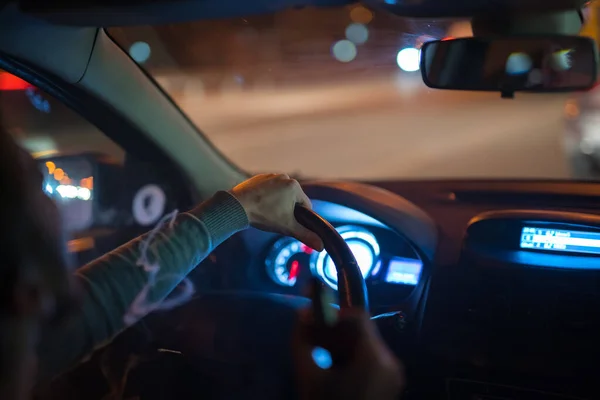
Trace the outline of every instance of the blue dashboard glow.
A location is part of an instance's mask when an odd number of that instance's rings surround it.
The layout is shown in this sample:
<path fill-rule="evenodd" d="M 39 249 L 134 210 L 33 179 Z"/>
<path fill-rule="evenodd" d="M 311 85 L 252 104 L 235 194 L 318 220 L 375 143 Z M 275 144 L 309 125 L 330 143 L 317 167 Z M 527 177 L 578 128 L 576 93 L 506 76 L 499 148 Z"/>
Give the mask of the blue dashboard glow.
<path fill-rule="evenodd" d="M 330 221 L 336 221 L 341 222 L 352 221 L 353 224 L 360 224 L 384 228 L 388 228 L 383 223 L 361 212 L 342 205 L 321 200 L 313 199 L 312 200 L 313 209 L 326 219 Z"/>
<path fill-rule="evenodd" d="M 312 356 L 313 360 L 318 367 L 322 369 L 328 369 L 332 366 L 333 362 L 332 360 L 331 353 L 327 350 L 321 347 L 315 347 L 312 352 Z"/>
<path fill-rule="evenodd" d="M 350 226 L 344 226 L 337 229 L 341 236 L 347 243 L 355 258 L 361 271 L 363 278 L 366 278 L 371 272 L 377 263 L 380 252 L 380 246 L 373 234 L 363 228 Z M 317 254 L 311 265 L 315 274 L 331 287 L 337 290 L 337 271 L 331 258 L 325 251 Z"/>
<path fill-rule="evenodd" d="M 417 285 L 421 274 L 423 264 L 421 260 L 415 259 L 399 258 L 398 257 L 390 259 L 388 270 L 385 279 L 386 282 L 391 283 L 411 285 Z"/>
<path fill-rule="evenodd" d="M 600 254 L 600 232 L 580 231 L 531 227 L 525 227 L 522 228 L 520 246 L 522 249 L 545 250 L 580 253 L 595 254 Z"/>
<path fill-rule="evenodd" d="M 363 276 L 366 277 L 374 263 L 375 256 L 370 246 L 364 242 L 360 241 L 347 241 L 348 245 L 356 260 Z M 326 276 L 337 282 L 337 271 L 335 265 L 330 257 L 326 257 L 324 271 Z"/>

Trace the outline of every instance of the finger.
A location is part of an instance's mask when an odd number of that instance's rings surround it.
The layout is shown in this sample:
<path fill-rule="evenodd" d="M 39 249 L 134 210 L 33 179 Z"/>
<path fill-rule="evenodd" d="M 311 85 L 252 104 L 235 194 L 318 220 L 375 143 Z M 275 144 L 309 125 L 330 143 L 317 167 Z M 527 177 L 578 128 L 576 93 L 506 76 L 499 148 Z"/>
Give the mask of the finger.
<path fill-rule="evenodd" d="M 305 194 L 300 185 L 297 181 L 295 181 L 297 185 L 296 202 L 297 203 L 307 208 L 312 210 L 312 203 L 308 196 Z"/>
<path fill-rule="evenodd" d="M 332 306 L 335 302 L 335 297 L 332 291 L 326 290 L 320 280 L 316 276 L 312 276 L 310 280 L 309 297 L 312 301 L 312 307 L 314 318 L 314 323 L 321 328 L 327 328 L 335 326 L 337 319 L 337 308 Z M 323 342 L 321 345 L 325 344 L 327 342 Z"/>
<path fill-rule="evenodd" d="M 292 222 L 291 231 L 288 235 L 297 239 L 309 247 L 315 250 L 320 252 L 324 249 L 324 245 L 322 240 L 317 234 L 310 230 L 306 228 L 294 219 Z"/>
<path fill-rule="evenodd" d="M 323 251 L 324 245 L 320 237 L 315 233 L 306 228 L 302 225 L 296 221 L 294 221 L 293 228 L 294 236 L 303 243 L 317 251 Z M 294 181 L 297 186 L 296 203 L 302 206 L 312 210 L 312 202 L 304 192 L 297 181 Z"/>

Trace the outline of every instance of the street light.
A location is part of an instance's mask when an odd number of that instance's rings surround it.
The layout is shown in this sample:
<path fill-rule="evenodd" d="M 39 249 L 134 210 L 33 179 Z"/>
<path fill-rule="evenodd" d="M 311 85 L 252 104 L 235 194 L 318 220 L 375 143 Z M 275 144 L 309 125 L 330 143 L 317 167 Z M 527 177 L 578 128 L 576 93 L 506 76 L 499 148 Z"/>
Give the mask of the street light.
<path fill-rule="evenodd" d="M 415 48 L 409 47 L 411 48 L 405 48 L 399 51 L 397 55 L 397 63 L 400 69 L 407 72 L 414 72 L 419 70 L 420 58 L 420 50 Z"/>

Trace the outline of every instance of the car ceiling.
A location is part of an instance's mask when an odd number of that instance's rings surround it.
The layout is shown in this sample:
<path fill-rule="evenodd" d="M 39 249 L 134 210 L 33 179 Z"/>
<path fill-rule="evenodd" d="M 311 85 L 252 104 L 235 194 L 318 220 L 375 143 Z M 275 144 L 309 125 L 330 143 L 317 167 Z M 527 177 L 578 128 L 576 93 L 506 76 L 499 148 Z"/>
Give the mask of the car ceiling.
<path fill-rule="evenodd" d="M 159 24 L 190 20 L 222 18 L 270 13 L 291 8 L 316 6 L 321 7 L 340 6 L 357 2 L 346 0 L 91 0 L 76 2 L 69 0 L 18 0 L 22 11 L 33 14 L 57 23 L 82 26 L 114 26 Z M 407 0 L 366 0 L 362 2 L 370 7 L 380 8 L 401 16 L 438 18 L 449 17 L 466 17 L 483 14 L 508 13 L 527 11 L 541 11 L 578 8 L 584 4 L 586 0 Z M 5 0 L 0 3 L 10 3 Z"/>

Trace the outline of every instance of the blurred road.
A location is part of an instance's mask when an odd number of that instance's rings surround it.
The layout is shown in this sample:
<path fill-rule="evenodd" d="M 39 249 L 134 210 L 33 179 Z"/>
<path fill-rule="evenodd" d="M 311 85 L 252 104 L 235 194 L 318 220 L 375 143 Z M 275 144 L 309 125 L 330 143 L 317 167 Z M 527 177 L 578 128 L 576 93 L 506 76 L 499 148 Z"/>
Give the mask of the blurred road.
<path fill-rule="evenodd" d="M 236 163 L 249 171 L 283 171 L 309 177 L 373 179 L 378 178 L 436 178 L 467 177 L 568 178 L 569 172 L 561 141 L 563 133 L 562 114 L 566 95 L 517 95 L 516 100 L 504 100 L 497 94 L 442 91 L 428 90 L 416 79 L 394 81 L 365 82 L 335 87 L 296 88 L 287 92 L 231 92 L 217 98 L 189 97 L 180 101 L 182 107 L 223 153 Z"/>
<path fill-rule="evenodd" d="M 196 79 L 178 76 L 180 91 L 173 90 L 173 80 L 165 79 L 161 83 L 196 124 L 221 151 L 235 163 L 251 172 L 279 171 L 308 177 L 369 179 L 386 178 L 569 178 L 569 171 L 562 145 L 563 129 L 563 109 L 566 95 L 517 95 L 516 100 L 503 100 L 498 94 L 428 90 L 417 77 L 407 78 L 406 74 L 401 78 L 373 81 L 361 80 L 335 85 L 302 86 L 284 89 L 244 88 L 233 86 L 214 95 L 204 94 Z M 61 122 L 65 114 L 57 111 L 47 116 L 57 120 L 46 128 L 34 135 L 31 127 L 22 142 L 34 153 L 55 149 L 75 153 L 89 149 L 92 141 L 96 150 L 122 158 L 122 151 L 101 133 L 82 121 Z M 23 109 L 31 109 L 27 99 L 20 93 Z M 13 125 L 18 126 L 26 118 L 22 115 Z M 89 131 L 84 137 L 79 134 L 84 127 Z"/>

